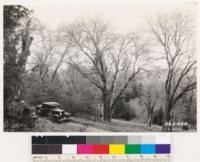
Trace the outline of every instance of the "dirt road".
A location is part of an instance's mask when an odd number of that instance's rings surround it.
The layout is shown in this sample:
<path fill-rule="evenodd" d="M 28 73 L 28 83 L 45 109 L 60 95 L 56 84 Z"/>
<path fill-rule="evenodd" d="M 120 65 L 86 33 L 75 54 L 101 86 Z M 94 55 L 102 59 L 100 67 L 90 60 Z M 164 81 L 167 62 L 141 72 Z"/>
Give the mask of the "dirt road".
<path fill-rule="evenodd" d="M 40 118 L 36 120 L 35 126 L 32 131 L 37 132 L 147 132 L 151 131 L 156 132 L 160 132 L 161 130 L 161 128 L 157 126 L 152 126 L 152 128 L 150 129 L 146 128 L 146 125 L 144 124 L 139 123 L 135 123 L 131 121 L 126 121 L 115 119 L 113 119 L 111 123 L 100 120 L 96 121 L 92 121 L 87 119 L 82 118 L 72 117 L 70 121 L 68 122 L 62 123 L 60 124 L 51 122 L 50 120 L 44 118 Z"/>

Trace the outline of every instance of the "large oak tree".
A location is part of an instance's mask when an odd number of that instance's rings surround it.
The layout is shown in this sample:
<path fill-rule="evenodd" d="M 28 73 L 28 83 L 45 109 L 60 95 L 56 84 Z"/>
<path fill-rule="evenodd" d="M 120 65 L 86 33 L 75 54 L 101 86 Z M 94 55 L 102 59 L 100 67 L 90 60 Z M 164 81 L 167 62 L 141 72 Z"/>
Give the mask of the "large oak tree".
<path fill-rule="evenodd" d="M 148 52 L 148 41 L 143 41 L 139 36 L 135 34 L 123 35 L 119 35 L 114 33 L 112 27 L 102 19 L 97 18 L 95 19 L 91 19 L 87 21 L 80 21 L 67 26 L 63 30 L 63 38 L 66 39 L 66 43 L 72 47 L 72 56 L 69 61 L 69 64 L 84 77 L 87 79 L 100 90 L 101 94 L 101 98 L 103 110 L 103 116 L 105 121 L 111 121 L 113 110 L 117 102 L 126 90 L 128 86 L 131 82 L 144 68 L 146 61 L 145 57 Z"/>
<path fill-rule="evenodd" d="M 178 14 L 165 15 L 161 15 L 157 17 L 156 23 L 149 23 L 151 32 L 152 32 L 154 37 L 158 43 L 162 51 L 161 54 L 162 55 L 160 59 L 164 59 L 167 64 L 166 70 L 167 68 L 167 76 L 165 82 L 165 106 L 163 122 L 163 131 L 170 131 L 166 124 L 172 121 L 171 117 L 173 116 L 171 114 L 173 109 L 179 100 L 186 94 L 196 88 L 196 72 L 195 74 L 196 63 L 195 52 L 196 54 L 195 41 L 195 27 L 193 22 L 189 16 L 178 13 Z"/>

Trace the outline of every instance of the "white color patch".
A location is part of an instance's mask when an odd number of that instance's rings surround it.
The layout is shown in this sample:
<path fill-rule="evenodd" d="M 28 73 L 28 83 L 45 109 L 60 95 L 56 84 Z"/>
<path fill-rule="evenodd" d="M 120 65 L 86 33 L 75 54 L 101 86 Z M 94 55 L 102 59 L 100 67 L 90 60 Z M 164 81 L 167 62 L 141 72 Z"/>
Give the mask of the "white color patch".
<path fill-rule="evenodd" d="M 162 135 L 164 136 L 160 135 L 158 136 L 156 136 L 156 140 L 155 143 L 158 144 L 171 144 L 171 136 L 167 135 L 169 136 Z"/>
<path fill-rule="evenodd" d="M 77 154 L 77 145 L 73 144 L 68 144 L 66 145 L 62 145 L 62 153 L 65 154 Z"/>

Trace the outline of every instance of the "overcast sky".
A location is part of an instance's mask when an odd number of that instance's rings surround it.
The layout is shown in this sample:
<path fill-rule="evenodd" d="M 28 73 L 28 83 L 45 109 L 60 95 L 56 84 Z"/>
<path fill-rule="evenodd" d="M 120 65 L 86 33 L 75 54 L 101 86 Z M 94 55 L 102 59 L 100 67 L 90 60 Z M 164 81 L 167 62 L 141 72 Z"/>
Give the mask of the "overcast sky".
<path fill-rule="evenodd" d="M 42 5 L 36 6 L 32 5 L 27 7 L 34 10 L 34 14 L 33 16 L 38 18 L 41 22 L 51 29 L 55 29 L 64 24 L 68 24 L 78 19 L 85 19 L 94 17 L 99 16 L 109 21 L 114 28 L 116 32 L 124 34 L 127 33 L 132 32 L 146 28 L 145 23 L 146 25 L 146 18 L 154 18 L 158 14 L 170 13 L 175 12 L 182 12 L 194 15 L 196 14 L 196 4 L 182 4 L 165 4 L 164 5 L 158 4 L 150 4 L 146 5 L 138 4 L 128 4 L 130 5 L 125 4 L 121 5 L 111 4 L 103 5 L 85 4 L 79 5 L 81 4 L 73 5 Z M 156 63 L 156 66 L 163 66 L 164 61 L 160 61 Z M 155 56 L 155 51 L 154 54 Z"/>
<path fill-rule="evenodd" d="M 58 27 L 62 24 L 67 24 L 74 21 L 74 20 L 79 19 L 98 16 L 102 17 L 108 20 L 115 29 L 116 31 L 121 33 L 130 32 L 139 29 L 143 28 L 145 23 L 145 19 L 149 17 L 154 17 L 158 13 L 176 12 L 180 11 L 189 13 L 190 14 L 195 14 L 196 10 L 196 4 L 166 4 L 162 5 L 158 4 L 144 5 L 139 4 L 135 5 L 131 4 L 127 5 L 128 4 L 120 5 L 110 5 L 112 4 L 106 5 L 86 5 L 80 5 L 56 5 L 52 6 L 48 5 L 38 6 L 28 6 L 29 8 L 34 10 L 34 16 L 38 18 L 42 23 L 46 24 L 49 28 L 54 29 Z"/>

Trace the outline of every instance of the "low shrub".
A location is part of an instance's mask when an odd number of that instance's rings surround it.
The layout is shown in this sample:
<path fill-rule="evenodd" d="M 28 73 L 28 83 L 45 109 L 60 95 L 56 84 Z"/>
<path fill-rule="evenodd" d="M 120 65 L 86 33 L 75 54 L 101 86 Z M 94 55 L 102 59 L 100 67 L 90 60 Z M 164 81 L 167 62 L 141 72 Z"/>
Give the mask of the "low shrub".
<path fill-rule="evenodd" d="M 128 102 L 123 101 L 123 99 L 120 99 L 115 107 L 113 115 L 113 118 L 120 118 L 124 119 L 128 121 L 136 117 L 136 114 L 134 109 L 132 108 L 131 107 Z"/>
<path fill-rule="evenodd" d="M 34 123 L 37 118 L 34 107 L 30 105 L 27 103 L 23 102 L 23 103 L 15 101 L 10 101 L 12 102 L 6 103 L 4 108 L 6 111 L 6 115 L 4 115 L 4 130 L 7 131 L 29 131 L 34 127 Z"/>

